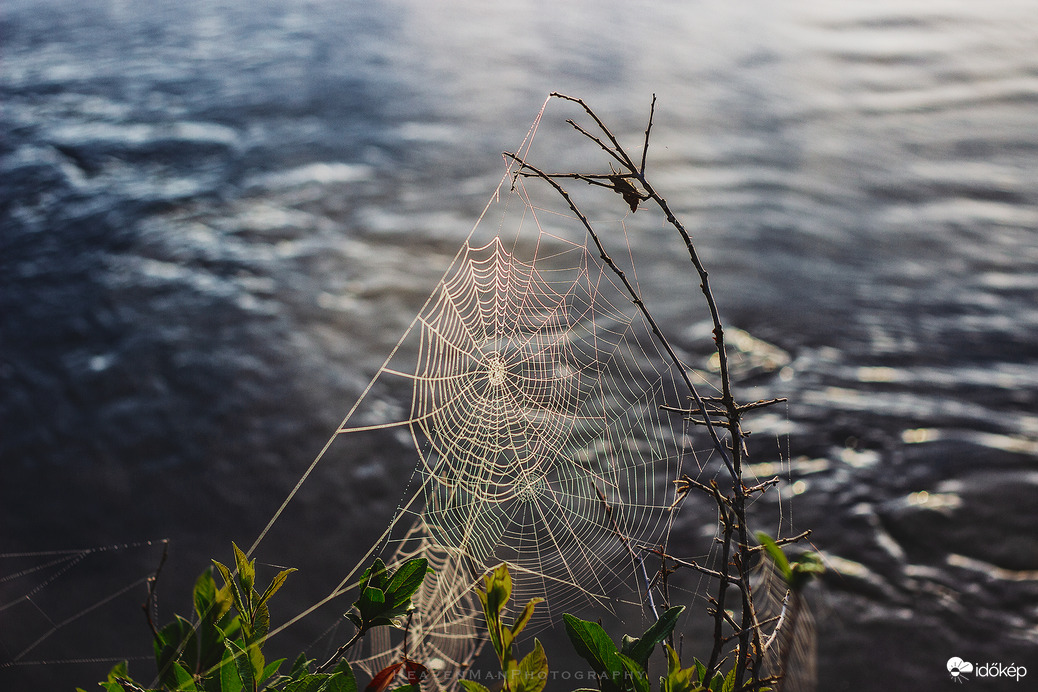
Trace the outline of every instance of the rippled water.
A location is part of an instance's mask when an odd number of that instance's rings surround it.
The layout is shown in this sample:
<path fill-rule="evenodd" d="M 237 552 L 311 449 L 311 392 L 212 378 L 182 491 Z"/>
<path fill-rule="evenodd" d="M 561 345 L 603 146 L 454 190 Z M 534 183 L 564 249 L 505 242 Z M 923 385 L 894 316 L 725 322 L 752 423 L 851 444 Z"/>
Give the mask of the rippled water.
<path fill-rule="evenodd" d="M 189 2 L 164 4 L 10 1 L 0 11 L 0 365 L 2 554 L 169 538 L 174 542 L 162 584 L 163 611 L 182 610 L 189 582 L 211 556 L 226 556 L 228 541 L 249 542 L 326 439 L 437 280 L 499 180 L 499 152 L 517 145 L 551 89 L 585 97 L 624 135 L 640 138 L 652 92 L 659 96 L 649 172 L 698 238 L 727 322 L 789 355 L 782 372 L 746 373 L 745 396 L 787 396 L 788 409 L 757 422 L 760 437 L 785 433 L 794 518 L 838 569 L 815 594 L 822 689 L 931 688 L 951 656 L 1038 666 L 1038 76 L 1038 15 L 1029 2 L 718 3 L 517 3 L 489 7 L 484 3 Z M 314 577 L 292 591 L 297 602 L 323 595 L 324 583 L 370 541 L 365 531 L 390 513 L 412 460 L 402 442 L 390 436 L 358 448 L 305 487 L 292 519 L 306 537 L 274 536 L 270 554 Z M 40 601 L 0 610 L 0 655 L 6 661 L 60 619 L 154 568 L 156 551 L 124 549 L 68 572 L 69 605 Z M 127 607 L 89 612 L 25 657 L 47 660 L 125 656 L 144 631 L 135 591 Z M 689 298 L 666 287 L 688 275 L 687 259 L 659 233 L 642 232 L 634 243 L 647 291 L 660 290 L 657 311 L 669 325 L 688 324 Z M 36 664 L 0 669 L 16 686 L 89 685 L 108 665 Z M 705 355 L 699 324 L 676 330 L 681 348 Z M 5 605 L 36 584 L 5 577 L 0 586 Z M 560 146 L 558 167 L 588 160 Z M 693 535 L 707 518 L 690 511 L 684 527 Z M 759 517 L 772 522 L 777 508 L 765 502 Z"/>

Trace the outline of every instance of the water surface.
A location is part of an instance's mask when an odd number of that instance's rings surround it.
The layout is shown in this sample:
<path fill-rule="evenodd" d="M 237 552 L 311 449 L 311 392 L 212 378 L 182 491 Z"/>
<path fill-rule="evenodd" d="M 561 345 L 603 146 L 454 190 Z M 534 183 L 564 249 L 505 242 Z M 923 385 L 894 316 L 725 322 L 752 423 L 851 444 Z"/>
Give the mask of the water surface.
<path fill-rule="evenodd" d="M 653 92 L 658 99 L 649 172 L 697 238 L 727 322 L 785 353 L 784 368 L 745 371 L 745 397 L 787 396 L 788 407 L 757 422 L 760 462 L 787 460 L 781 469 L 796 528 L 814 528 L 814 543 L 838 570 L 816 592 L 821 689 L 937 686 L 949 657 L 1038 666 L 1038 540 L 1032 527 L 1038 515 L 1038 21 L 1030 2 L 807 2 L 791 10 L 768 3 L 664 2 L 644 10 L 627 3 L 454 3 L 190 2 L 171 4 L 12 0 L 0 12 L 0 453 L 4 469 L 2 554 L 172 539 L 160 600 L 163 614 L 186 609 L 186 589 L 211 556 L 227 558 L 228 541 L 250 542 L 348 409 L 434 285 L 500 179 L 500 151 L 516 147 L 552 89 L 583 96 L 624 136 L 639 142 Z M 408 440 L 388 435 L 359 445 L 305 486 L 265 559 L 303 568 L 293 602 L 317 599 L 391 512 L 414 461 Z M 97 551 L 28 600 L 22 598 L 50 576 L 2 580 L 0 656 L 9 661 L 43 632 L 155 568 L 157 548 Z M 633 217 L 630 225 L 642 281 L 684 352 L 705 359 L 701 318 L 681 246 Z M 75 620 L 23 658 L 47 661 L 147 655 L 139 590 Z M 110 664 L 95 662 L 7 666 L 0 675 L 26 687 L 90 685 Z M 549 168 L 589 165 L 595 153 L 562 145 L 565 129 L 544 127 Z M 710 512 L 690 511 L 685 520 L 690 550 Z M 761 523 L 773 524 L 780 507 L 761 503 Z M 27 566 L 8 556 L 0 572 L 12 576 Z M 301 628 L 291 645 L 304 645 L 321 634 Z M 549 109 L 545 123 L 575 114 Z"/>

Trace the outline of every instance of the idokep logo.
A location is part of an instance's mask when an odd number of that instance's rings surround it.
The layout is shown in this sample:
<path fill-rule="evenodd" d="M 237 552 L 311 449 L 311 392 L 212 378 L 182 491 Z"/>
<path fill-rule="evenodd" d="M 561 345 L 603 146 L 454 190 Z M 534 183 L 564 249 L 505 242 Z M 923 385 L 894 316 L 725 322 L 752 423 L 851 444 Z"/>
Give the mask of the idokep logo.
<path fill-rule="evenodd" d="M 946 667 L 953 681 L 960 682 L 970 679 L 966 675 L 974 671 L 974 665 L 958 657 L 952 657 L 947 662 Z"/>
<path fill-rule="evenodd" d="M 1028 674 L 1025 666 L 1018 666 L 1013 663 L 1007 665 L 1000 663 L 971 663 L 959 657 L 952 657 L 947 662 L 946 667 L 953 681 L 958 682 L 969 680 L 971 674 L 976 678 L 1007 678 L 1014 679 L 1018 682 Z"/>

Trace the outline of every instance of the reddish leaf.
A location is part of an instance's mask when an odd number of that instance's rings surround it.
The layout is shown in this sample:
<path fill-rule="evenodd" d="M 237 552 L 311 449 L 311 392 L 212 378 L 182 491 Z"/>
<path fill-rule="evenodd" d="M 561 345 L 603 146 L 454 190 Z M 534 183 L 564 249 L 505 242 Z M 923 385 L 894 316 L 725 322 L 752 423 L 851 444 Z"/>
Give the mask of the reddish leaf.
<path fill-rule="evenodd" d="M 408 684 L 417 684 L 423 681 L 428 675 L 428 669 L 423 665 L 415 661 L 405 658 L 404 662 L 406 679 L 407 678 Z"/>
<path fill-rule="evenodd" d="M 404 664 L 404 662 L 398 662 L 388 666 L 376 674 L 366 688 L 364 692 L 384 692 L 391 684 Z"/>

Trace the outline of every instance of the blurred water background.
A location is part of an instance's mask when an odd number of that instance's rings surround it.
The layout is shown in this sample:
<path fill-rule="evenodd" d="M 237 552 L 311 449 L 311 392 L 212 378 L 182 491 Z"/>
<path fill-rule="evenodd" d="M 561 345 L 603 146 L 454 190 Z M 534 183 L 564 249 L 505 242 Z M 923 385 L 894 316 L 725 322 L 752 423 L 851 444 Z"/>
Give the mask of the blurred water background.
<path fill-rule="evenodd" d="M 761 424 L 789 461 L 782 486 L 796 519 L 836 568 L 815 592 L 820 690 L 932 689 L 944 683 L 948 657 L 1038 666 L 1038 103 L 1038 13 L 1030 0 L 819 2 L 388 2 L 8 0 L 0 7 L 0 610 L 0 675 L 4 689 L 88 689 L 118 657 L 143 674 L 150 647 L 140 609 L 144 585 L 86 613 L 82 610 L 154 570 L 162 550 L 141 541 L 170 538 L 170 557 L 159 586 L 162 615 L 187 611 L 189 584 L 211 557 L 229 560 L 229 542 L 249 543 L 336 426 L 434 285 L 501 177 L 500 151 L 515 148 L 552 89 L 584 97 L 624 136 L 639 141 L 653 92 L 659 97 L 650 166 L 658 186 L 697 236 L 727 323 L 780 350 L 783 369 L 745 374 L 746 396 L 788 396 L 790 405 Z M 265 560 L 301 567 L 281 615 L 324 594 L 385 524 L 415 457 L 406 440 L 390 436 L 350 450 L 351 462 L 321 468 L 265 548 Z M 694 286 L 680 248 L 668 235 L 647 233 L 636 239 L 642 277 Z M 670 291 L 656 306 L 686 352 L 706 354 L 685 293 Z M 71 567 L 41 568 L 46 550 L 98 547 Z M 713 515 L 692 511 L 678 528 L 698 537 Z M 301 646 L 320 635 L 301 623 L 284 637 Z"/>

